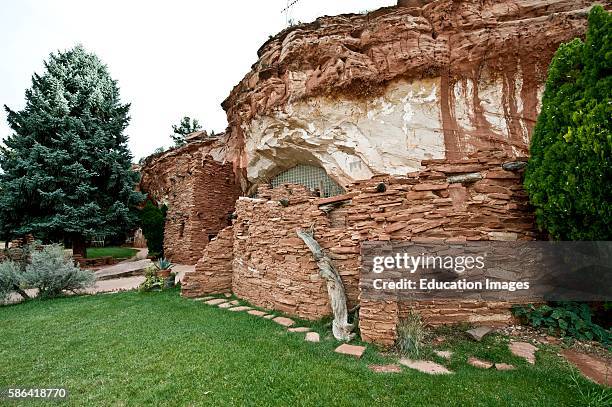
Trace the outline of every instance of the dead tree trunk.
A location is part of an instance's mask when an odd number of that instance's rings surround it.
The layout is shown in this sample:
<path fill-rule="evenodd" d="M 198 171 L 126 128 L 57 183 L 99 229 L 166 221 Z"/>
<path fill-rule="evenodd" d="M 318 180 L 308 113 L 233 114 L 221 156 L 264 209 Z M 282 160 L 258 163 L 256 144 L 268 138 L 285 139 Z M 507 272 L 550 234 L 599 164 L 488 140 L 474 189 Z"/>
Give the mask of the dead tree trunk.
<path fill-rule="evenodd" d="M 333 336 L 338 340 L 349 341 L 356 335 L 352 332 L 354 325 L 348 323 L 348 314 L 344 287 L 341 279 L 330 258 L 325 254 L 320 246 L 311 234 L 301 230 L 297 230 L 297 234 L 304 242 L 313 254 L 315 260 L 319 268 L 319 274 L 326 280 L 328 295 L 329 295 L 334 316 L 332 327 Z"/>

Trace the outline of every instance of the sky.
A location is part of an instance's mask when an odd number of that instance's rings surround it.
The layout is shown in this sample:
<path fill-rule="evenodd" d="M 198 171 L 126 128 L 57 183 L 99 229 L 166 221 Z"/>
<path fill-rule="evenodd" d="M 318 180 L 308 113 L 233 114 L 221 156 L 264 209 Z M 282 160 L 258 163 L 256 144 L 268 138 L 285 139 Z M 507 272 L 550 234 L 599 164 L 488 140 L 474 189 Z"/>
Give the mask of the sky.
<path fill-rule="evenodd" d="M 308 23 L 320 16 L 363 11 L 396 4 L 396 0 L 297 0 L 287 16 L 282 11 L 287 5 L 287 0 L 250 0 L 218 1 L 174 0 L 170 1 L 116 0 L 93 1 L 75 0 L 0 0 L 0 107 L 7 104 L 13 111 L 24 107 L 24 91 L 31 86 L 31 77 L 34 72 L 42 73 L 43 62 L 51 52 L 68 49 L 79 43 L 99 56 L 109 68 L 112 77 L 119 82 L 122 101 L 131 103 L 131 123 L 126 132 L 130 136 L 129 146 L 136 160 L 151 153 L 158 147 L 171 145 L 172 124 L 177 124 L 184 115 L 197 118 L 205 130 L 224 131 L 227 125 L 226 116 L 220 105 L 257 60 L 256 51 L 268 38 L 285 28 L 287 18 Z M 3 107 L 0 113 L 0 139 L 11 134 Z"/>

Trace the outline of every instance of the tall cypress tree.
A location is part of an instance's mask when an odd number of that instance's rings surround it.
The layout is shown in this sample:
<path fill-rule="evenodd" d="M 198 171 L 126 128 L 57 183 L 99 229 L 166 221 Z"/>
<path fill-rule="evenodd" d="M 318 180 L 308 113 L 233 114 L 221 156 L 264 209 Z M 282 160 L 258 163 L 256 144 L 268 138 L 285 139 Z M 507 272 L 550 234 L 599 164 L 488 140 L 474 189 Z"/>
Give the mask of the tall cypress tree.
<path fill-rule="evenodd" d="M 111 78 L 107 68 L 96 55 L 89 53 L 80 45 L 69 50 L 52 54 L 44 64 L 44 73 L 32 75 L 32 87 L 25 92 L 26 104 L 24 110 L 14 111 L 5 106 L 10 127 L 14 132 L 0 146 L 0 166 L 4 172 L 0 174 L 0 234 L 11 237 L 32 233 L 36 238 L 53 241 L 71 239 L 75 253 L 85 256 L 85 242 L 87 237 L 96 234 L 115 235 L 126 231 L 136 224 L 138 216 L 134 206 L 142 200 L 141 194 L 133 190 L 138 177 L 131 167 L 131 154 L 127 146 L 127 137 L 124 133 L 129 121 L 129 104 L 121 104 L 117 82 Z"/>
<path fill-rule="evenodd" d="M 550 65 L 540 113 L 531 142 L 531 156 L 525 176 L 525 187 L 536 210 L 536 216 L 540 227 L 547 230 L 553 238 L 561 240 L 612 240 L 612 15 L 600 6 L 594 6 L 589 15 L 589 23 L 585 42 L 577 39 L 560 46 Z"/>

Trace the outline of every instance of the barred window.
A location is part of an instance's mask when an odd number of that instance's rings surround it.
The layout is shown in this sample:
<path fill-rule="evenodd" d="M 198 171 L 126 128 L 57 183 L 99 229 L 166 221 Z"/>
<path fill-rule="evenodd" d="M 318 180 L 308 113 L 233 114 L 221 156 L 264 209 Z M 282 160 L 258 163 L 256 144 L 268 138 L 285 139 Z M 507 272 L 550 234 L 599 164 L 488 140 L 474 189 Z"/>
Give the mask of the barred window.
<path fill-rule="evenodd" d="M 300 164 L 283 172 L 272 179 L 272 187 L 277 187 L 286 184 L 298 184 L 303 185 L 314 191 L 319 191 L 321 197 L 329 197 L 343 194 L 345 192 L 343 188 L 330 177 L 323 168 L 309 165 Z"/>

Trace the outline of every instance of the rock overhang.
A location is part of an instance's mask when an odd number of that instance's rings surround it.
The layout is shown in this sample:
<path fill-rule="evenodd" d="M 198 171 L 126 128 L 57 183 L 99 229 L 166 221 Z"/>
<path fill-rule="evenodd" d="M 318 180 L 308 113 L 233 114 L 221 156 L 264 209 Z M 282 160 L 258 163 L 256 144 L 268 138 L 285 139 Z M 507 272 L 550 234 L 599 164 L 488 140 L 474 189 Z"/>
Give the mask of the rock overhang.
<path fill-rule="evenodd" d="M 594 2 L 561 0 L 496 2 L 435 0 L 426 2 L 408 2 L 407 7 L 387 7 L 369 13 L 321 17 L 311 23 L 291 27 L 270 38 L 258 51 L 258 61 L 222 104 L 228 115 L 228 154 L 245 182 L 257 182 L 302 159 L 320 165 L 341 184 L 381 173 L 400 174 L 420 169 L 420 160 L 436 158 L 461 158 L 482 148 L 501 148 L 514 155 L 525 155 L 538 110 L 548 64 L 559 44 L 585 34 L 586 12 Z"/>

